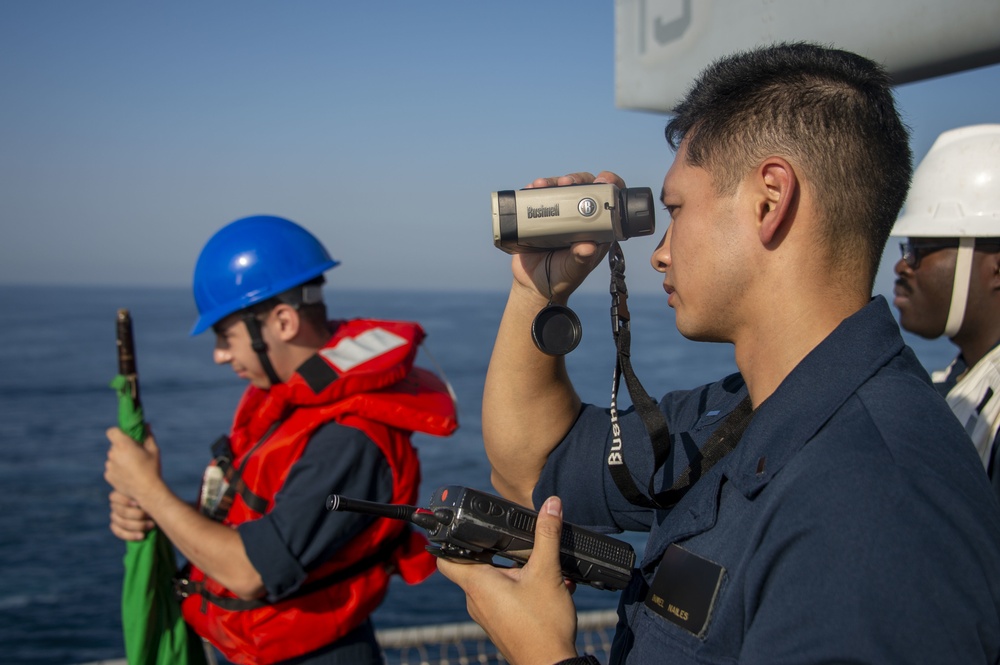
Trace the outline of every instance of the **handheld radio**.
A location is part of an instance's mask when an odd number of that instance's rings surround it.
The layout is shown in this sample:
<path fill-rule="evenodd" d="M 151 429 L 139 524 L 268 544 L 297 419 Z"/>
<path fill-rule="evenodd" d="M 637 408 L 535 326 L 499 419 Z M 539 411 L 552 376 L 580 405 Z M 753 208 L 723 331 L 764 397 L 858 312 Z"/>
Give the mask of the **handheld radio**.
<path fill-rule="evenodd" d="M 326 503 L 328 510 L 357 512 L 408 521 L 427 530 L 431 544 L 427 548 L 432 554 L 444 558 L 492 564 L 495 555 L 521 565 L 525 564 L 532 551 L 537 513 L 500 497 L 469 488 L 454 485 L 439 488 L 433 495 L 429 508 L 355 500 L 335 494 L 329 496 Z M 564 576 L 573 581 L 600 589 L 621 590 L 629 583 L 635 561 L 634 549 L 626 542 L 564 522 L 560 548 L 560 562 Z"/>

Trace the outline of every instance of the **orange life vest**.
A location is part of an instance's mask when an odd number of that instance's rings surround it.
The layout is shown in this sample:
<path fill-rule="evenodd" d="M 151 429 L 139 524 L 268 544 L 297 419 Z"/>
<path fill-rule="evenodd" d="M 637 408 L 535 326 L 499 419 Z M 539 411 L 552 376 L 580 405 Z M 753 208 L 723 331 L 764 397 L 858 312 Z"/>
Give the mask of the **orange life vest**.
<path fill-rule="evenodd" d="M 413 430 L 445 437 L 458 427 L 454 402 L 445 384 L 430 372 L 413 366 L 414 355 L 425 334 L 417 323 L 364 320 L 333 322 L 336 327 L 329 343 L 302 366 L 290 380 L 264 391 L 250 386 L 238 406 L 230 438 L 231 462 L 222 457 L 212 463 L 223 466 L 228 486 L 212 516 L 233 527 L 268 513 L 293 464 L 300 458 L 314 430 L 332 421 L 361 430 L 382 450 L 393 475 L 392 503 L 417 504 L 420 476 L 418 459 L 409 437 Z M 363 622 L 382 600 L 393 572 L 410 584 L 421 582 L 435 570 L 434 558 L 424 549 L 426 538 L 401 521 L 379 518 L 338 552 L 334 558 L 311 571 L 301 587 L 289 597 L 275 601 L 243 601 L 192 565 L 181 582 L 183 618 L 235 663 L 264 665 L 303 655 L 335 642 Z"/>

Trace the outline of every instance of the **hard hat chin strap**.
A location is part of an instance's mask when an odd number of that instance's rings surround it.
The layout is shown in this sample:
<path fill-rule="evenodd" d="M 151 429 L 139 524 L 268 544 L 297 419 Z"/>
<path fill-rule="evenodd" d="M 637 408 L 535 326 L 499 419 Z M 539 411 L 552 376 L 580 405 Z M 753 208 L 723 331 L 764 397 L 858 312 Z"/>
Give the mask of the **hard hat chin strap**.
<path fill-rule="evenodd" d="M 949 338 L 955 337 L 961 329 L 967 304 L 968 295 L 971 278 L 972 266 L 975 244 L 975 237 L 960 237 L 956 261 L 951 302 L 944 333 Z"/>
<path fill-rule="evenodd" d="M 262 336 L 260 323 L 253 312 L 248 310 L 242 314 L 242 318 L 247 328 L 251 341 L 253 350 L 257 353 L 258 357 L 265 372 L 269 379 L 272 386 L 282 383 L 281 379 L 277 375 L 267 353 L 267 346 Z"/>

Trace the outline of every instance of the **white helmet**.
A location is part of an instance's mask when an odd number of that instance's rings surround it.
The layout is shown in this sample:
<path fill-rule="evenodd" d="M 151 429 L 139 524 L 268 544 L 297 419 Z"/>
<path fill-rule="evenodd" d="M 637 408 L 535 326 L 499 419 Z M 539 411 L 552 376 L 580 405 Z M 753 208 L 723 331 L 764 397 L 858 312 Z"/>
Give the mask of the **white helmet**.
<path fill-rule="evenodd" d="M 890 235 L 912 237 L 956 237 L 960 238 L 950 309 L 944 335 L 954 337 L 959 331 L 963 322 L 971 275 L 973 253 L 977 237 L 1000 237 L 1000 124 L 984 124 L 959 128 L 942 133 L 916 169 L 904 208 Z"/>
<path fill-rule="evenodd" d="M 939 136 L 928 153 L 916 169 L 904 208 L 890 235 L 914 237 L 1000 237 L 1000 124 L 983 124 L 949 130 Z"/>

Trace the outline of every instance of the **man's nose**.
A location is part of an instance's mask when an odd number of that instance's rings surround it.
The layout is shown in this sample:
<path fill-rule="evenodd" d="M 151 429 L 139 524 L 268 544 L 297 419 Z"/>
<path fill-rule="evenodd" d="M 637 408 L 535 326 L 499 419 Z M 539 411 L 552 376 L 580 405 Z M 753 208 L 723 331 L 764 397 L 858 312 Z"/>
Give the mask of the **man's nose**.
<path fill-rule="evenodd" d="M 213 361 L 217 364 L 227 364 L 232 361 L 232 356 L 229 350 L 219 346 L 215 346 L 213 353 Z"/>
<path fill-rule="evenodd" d="M 664 272 L 671 262 L 669 240 L 671 229 L 669 225 L 662 239 L 653 252 L 650 261 L 653 269 L 660 273 Z"/>

